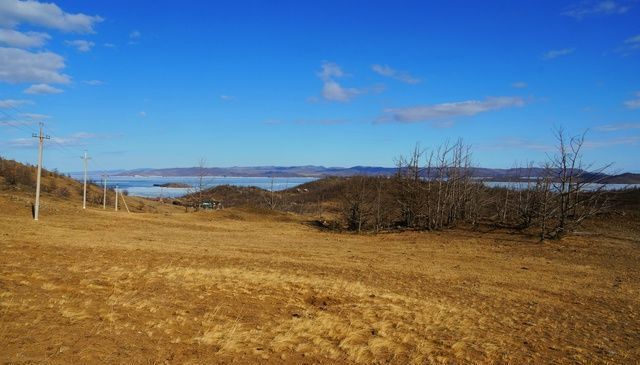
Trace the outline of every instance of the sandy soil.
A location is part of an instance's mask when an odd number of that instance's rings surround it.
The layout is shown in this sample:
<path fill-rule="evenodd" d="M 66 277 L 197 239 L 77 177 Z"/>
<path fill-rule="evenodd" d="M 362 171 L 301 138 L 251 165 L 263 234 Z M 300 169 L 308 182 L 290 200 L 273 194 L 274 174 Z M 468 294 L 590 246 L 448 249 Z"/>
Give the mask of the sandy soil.
<path fill-rule="evenodd" d="M 240 210 L 188 214 L 167 207 L 163 213 L 126 214 L 92 208 L 85 212 L 67 204 L 51 203 L 43 209 L 40 223 L 31 221 L 27 200 L 0 193 L 0 364 L 54 363 L 183 364 L 238 363 L 322 363 L 547 364 L 635 364 L 640 362 L 640 243 L 637 232 L 586 234 L 543 244 L 524 236 L 466 231 L 357 235 L 320 232 L 294 215 L 262 215 Z"/>

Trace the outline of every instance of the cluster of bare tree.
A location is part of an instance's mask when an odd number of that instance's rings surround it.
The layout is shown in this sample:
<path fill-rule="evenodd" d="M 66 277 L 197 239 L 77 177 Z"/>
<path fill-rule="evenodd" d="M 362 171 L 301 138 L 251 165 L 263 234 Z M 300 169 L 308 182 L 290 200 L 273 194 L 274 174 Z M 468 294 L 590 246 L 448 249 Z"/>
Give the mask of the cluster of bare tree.
<path fill-rule="evenodd" d="M 5 184 L 12 186 L 23 185 L 28 186 L 32 186 L 35 184 L 35 180 L 34 176 L 32 172 L 33 168 L 32 166 L 19 164 L 14 161 L 0 158 L 0 174 L 4 179 Z"/>
<path fill-rule="evenodd" d="M 578 228 L 583 221 L 604 211 L 609 207 L 608 196 L 605 192 L 605 185 L 602 180 L 607 177 L 606 171 L 610 168 L 610 164 L 597 167 L 583 162 L 584 134 L 577 136 L 568 137 L 564 131 L 561 129 L 556 131 L 557 148 L 555 154 L 550 155 L 543 167 L 543 173 L 539 176 L 534 177 L 530 172 L 534 166 L 530 163 L 526 175 L 526 186 L 514 186 L 507 189 L 503 189 L 497 193 L 503 203 L 498 209 L 501 213 L 500 221 L 505 224 L 513 225 L 525 229 L 533 227 L 538 227 L 541 240 L 548 238 L 557 238 Z"/>
<path fill-rule="evenodd" d="M 428 152 L 416 147 L 408 157 L 402 157 L 397 160 L 397 173 L 392 177 L 372 177 L 358 176 L 349 178 L 342 199 L 342 217 L 347 228 L 359 232 L 365 230 L 374 231 L 398 227 L 423 230 L 437 230 L 464 224 L 475 226 L 481 222 L 492 224 L 499 223 L 523 229 L 538 229 L 541 239 L 560 237 L 564 234 L 575 230 L 584 220 L 601 212 L 607 207 L 602 180 L 609 165 L 596 168 L 583 162 L 584 135 L 567 137 L 563 130 L 556 131 L 557 149 L 543 166 L 542 172 L 532 176 L 532 164 L 519 176 L 520 180 L 507 187 L 499 188 L 489 188 L 480 180 L 473 177 L 470 147 L 460 140 L 452 144 L 446 144 Z"/>
<path fill-rule="evenodd" d="M 403 227 L 430 230 L 452 227 L 461 222 L 478 223 L 480 194 L 483 185 L 471 177 L 471 156 L 469 147 L 460 140 L 453 144 L 446 144 L 428 153 L 416 146 L 409 157 L 400 157 L 397 161 L 397 173 L 392 177 L 351 177 L 343 199 L 343 215 L 349 228 L 357 231 L 373 229 L 377 230 L 393 227 Z"/>

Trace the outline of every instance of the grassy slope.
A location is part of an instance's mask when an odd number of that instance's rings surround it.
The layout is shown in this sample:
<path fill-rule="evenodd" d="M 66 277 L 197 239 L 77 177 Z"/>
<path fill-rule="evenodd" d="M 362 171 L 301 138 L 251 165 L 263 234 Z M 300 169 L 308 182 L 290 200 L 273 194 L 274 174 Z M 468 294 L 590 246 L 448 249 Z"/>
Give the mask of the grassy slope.
<path fill-rule="evenodd" d="M 0 199 L 0 362 L 17 363 L 328 363 L 599 363 L 636 363 L 640 361 L 640 249 L 637 231 L 626 225 L 624 230 L 578 236 L 542 245 L 515 235 L 458 231 L 438 233 L 405 233 L 364 236 L 319 232 L 305 224 L 300 216 L 233 209 L 185 214 L 182 210 L 158 205 L 148 210 L 161 212 L 129 214 L 92 207 L 83 213 L 76 203 L 48 197 L 39 223 L 30 220 L 30 196 L 24 192 L 2 191 Z"/>

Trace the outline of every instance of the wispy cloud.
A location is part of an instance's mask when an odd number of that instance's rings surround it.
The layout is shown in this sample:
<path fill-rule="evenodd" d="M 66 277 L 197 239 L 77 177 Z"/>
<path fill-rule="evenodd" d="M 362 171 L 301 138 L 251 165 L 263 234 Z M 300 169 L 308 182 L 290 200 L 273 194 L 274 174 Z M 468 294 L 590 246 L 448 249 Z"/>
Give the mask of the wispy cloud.
<path fill-rule="evenodd" d="M 41 47 L 51 38 L 48 34 L 39 32 L 22 32 L 10 29 L 0 29 L 0 44 L 4 44 L 11 47 L 24 48 L 37 48 Z"/>
<path fill-rule="evenodd" d="M 627 108 L 632 109 L 639 109 L 640 107 L 640 91 L 635 93 L 635 97 L 636 98 L 625 101 L 624 104 Z"/>
<path fill-rule="evenodd" d="M 34 113 L 21 113 L 20 116 L 32 120 L 39 120 L 50 119 L 51 117 L 50 115 Z"/>
<path fill-rule="evenodd" d="M 599 126 L 595 128 L 595 130 L 603 132 L 612 132 L 628 130 L 640 129 L 640 123 L 620 123 L 616 124 L 608 124 Z"/>
<path fill-rule="evenodd" d="M 623 145 L 640 145 L 640 136 L 628 136 L 626 137 L 622 137 L 609 139 L 599 140 L 586 140 L 583 145 L 586 149 L 604 148 Z"/>
<path fill-rule="evenodd" d="M 147 117 L 147 113 L 144 111 L 140 111 L 138 114 L 140 117 L 145 118 Z"/>
<path fill-rule="evenodd" d="M 66 32 L 89 33 L 93 33 L 95 25 L 104 20 L 99 16 L 92 16 L 79 13 L 74 14 L 65 12 L 55 4 L 35 1 L 4 0 L 0 2 L 0 25 L 12 28 L 23 23 L 55 29 Z"/>
<path fill-rule="evenodd" d="M 0 126 L 31 126 L 36 124 L 38 122 L 33 121 L 13 120 L 4 120 L 0 121 Z"/>
<path fill-rule="evenodd" d="M 346 88 L 340 85 L 337 81 L 333 80 L 325 80 L 322 91 L 322 95 L 324 99 L 331 101 L 347 102 L 351 100 L 356 96 L 362 93 L 361 89 L 353 88 Z"/>
<path fill-rule="evenodd" d="M 528 86 L 528 84 L 524 82 L 520 81 L 516 82 L 515 82 L 510 85 L 514 88 L 520 89 L 527 88 Z"/>
<path fill-rule="evenodd" d="M 281 125 L 292 125 L 290 124 L 299 125 L 313 125 L 328 126 L 344 124 L 348 123 L 349 121 L 345 119 L 315 119 L 302 118 L 291 121 L 287 121 L 279 119 L 273 119 L 265 120 L 263 123 L 267 125 L 274 125 L 272 126 Z"/>
<path fill-rule="evenodd" d="M 626 39 L 621 46 L 616 49 L 616 52 L 620 53 L 624 55 L 629 55 L 637 51 L 640 51 L 640 34 L 636 35 Z"/>
<path fill-rule="evenodd" d="M 334 63 L 329 62 L 325 62 L 321 65 L 321 69 L 317 75 L 323 82 L 323 86 L 321 95 L 324 99 L 329 101 L 348 102 L 358 95 L 366 92 L 366 89 L 351 88 L 347 88 L 338 83 L 335 79 L 344 77 L 345 75 L 341 67 Z"/>
<path fill-rule="evenodd" d="M 543 59 L 548 60 L 554 59 L 560 57 L 568 55 L 573 53 L 576 50 L 573 48 L 564 48 L 566 49 L 552 50 L 551 50 L 547 52 L 543 55 Z"/>
<path fill-rule="evenodd" d="M 583 1 L 569 7 L 563 14 L 564 15 L 579 19 L 591 16 L 614 15 L 627 13 L 630 8 L 628 5 L 623 5 L 620 1 L 606 0 L 600 0 L 596 1 Z"/>
<path fill-rule="evenodd" d="M 485 143 L 474 145 L 480 150 L 528 150 L 547 153 L 555 151 L 555 146 L 547 143 L 516 137 L 503 138 L 504 139 L 489 143 Z"/>
<path fill-rule="evenodd" d="M 223 101 L 231 101 L 235 100 L 235 97 L 234 96 L 226 95 L 222 94 L 224 95 L 220 95 L 220 99 Z"/>
<path fill-rule="evenodd" d="M 2 100 L 0 100 L 0 109 L 12 108 L 16 108 L 22 105 L 25 105 L 34 104 L 33 101 L 27 100 L 6 99 Z"/>
<path fill-rule="evenodd" d="M 84 81 L 81 82 L 87 85 L 94 86 L 100 86 L 105 84 L 104 81 L 98 80 L 86 80 Z"/>
<path fill-rule="evenodd" d="M 50 141 L 57 144 L 65 146 L 85 147 L 88 143 L 88 140 L 97 138 L 104 139 L 121 137 L 123 134 L 98 134 L 80 131 L 67 136 L 59 137 L 51 137 Z M 36 147 L 38 142 L 36 138 L 18 138 L 5 142 L 6 145 L 13 148 L 32 148 Z"/>
<path fill-rule="evenodd" d="M 322 125 L 324 126 L 339 125 L 348 123 L 348 121 L 344 119 L 299 119 L 294 121 L 295 124 L 300 125 Z"/>
<path fill-rule="evenodd" d="M 95 45 L 94 42 L 83 40 L 72 40 L 70 41 L 65 41 L 65 44 L 72 47 L 76 48 L 79 52 L 89 52 L 94 45 Z"/>
<path fill-rule="evenodd" d="M 396 70 L 392 68 L 387 65 L 372 64 L 372 70 L 378 74 L 384 76 L 392 78 L 408 84 L 416 84 L 422 81 L 419 78 L 413 77 L 409 72 Z"/>
<path fill-rule="evenodd" d="M 484 100 L 474 100 L 427 105 L 402 108 L 394 108 L 386 109 L 383 116 L 376 121 L 380 123 L 389 122 L 411 123 L 420 122 L 435 122 L 443 120 L 451 120 L 458 117 L 476 115 L 480 113 L 507 108 L 524 106 L 525 102 L 521 97 L 515 97 L 504 96 L 500 97 L 489 97 Z"/>
<path fill-rule="evenodd" d="M 142 36 L 141 32 L 137 30 L 134 30 L 129 33 L 129 40 L 128 44 L 130 45 L 134 45 L 138 44 Z"/>
<path fill-rule="evenodd" d="M 23 93 L 30 94 L 58 94 L 63 92 L 63 90 L 58 88 L 56 88 L 47 84 L 34 84 L 36 85 L 32 85 L 23 91 L 25 92 Z"/>

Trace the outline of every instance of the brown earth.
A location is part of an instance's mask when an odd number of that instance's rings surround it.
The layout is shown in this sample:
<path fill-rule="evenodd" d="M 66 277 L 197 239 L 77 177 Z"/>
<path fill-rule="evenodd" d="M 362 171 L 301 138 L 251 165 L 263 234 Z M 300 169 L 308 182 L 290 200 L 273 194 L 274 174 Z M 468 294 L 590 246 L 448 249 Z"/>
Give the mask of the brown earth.
<path fill-rule="evenodd" d="M 30 197 L 7 191 L 0 193 L 0 364 L 60 363 L 101 364 L 323 363 L 544 364 L 635 364 L 640 362 L 640 236 L 637 221 L 618 227 L 600 223 L 594 230 L 553 242 L 539 243 L 533 238 L 501 232 L 450 231 L 438 233 L 405 232 L 376 235 L 353 235 L 317 231 L 302 216 L 235 209 L 193 213 L 155 202 L 145 213 L 103 211 L 94 205 L 86 211 L 62 200 L 45 200 L 39 223 L 30 219 Z"/>

